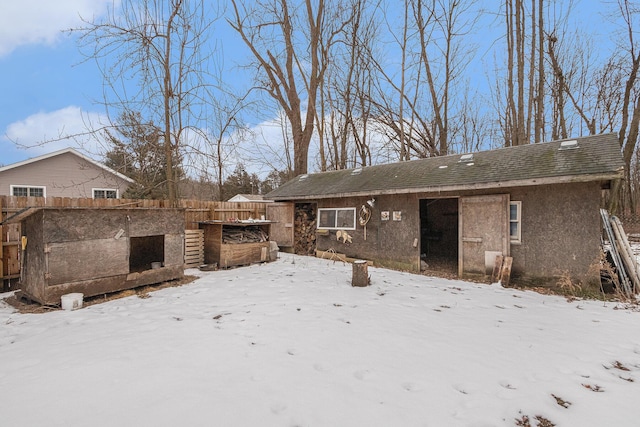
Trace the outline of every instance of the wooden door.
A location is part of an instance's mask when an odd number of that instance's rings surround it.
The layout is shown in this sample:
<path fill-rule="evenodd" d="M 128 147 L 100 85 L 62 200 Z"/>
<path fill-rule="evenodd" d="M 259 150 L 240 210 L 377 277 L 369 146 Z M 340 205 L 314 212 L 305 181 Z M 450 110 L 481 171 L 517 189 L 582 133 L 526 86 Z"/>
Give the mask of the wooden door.
<path fill-rule="evenodd" d="M 495 255 L 509 256 L 509 194 L 505 194 L 465 197 L 459 199 L 459 276 L 470 275 L 487 274 L 487 268 L 491 269 L 495 260 Z"/>
<path fill-rule="evenodd" d="M 278 244 L 279 247 L 292 247 L 294 244 L 294 203 L 266 203 L 266 218 L 269 220 L 274 222 L 271 226 L 270 236 L 269 240 L 274 241 Z"/>

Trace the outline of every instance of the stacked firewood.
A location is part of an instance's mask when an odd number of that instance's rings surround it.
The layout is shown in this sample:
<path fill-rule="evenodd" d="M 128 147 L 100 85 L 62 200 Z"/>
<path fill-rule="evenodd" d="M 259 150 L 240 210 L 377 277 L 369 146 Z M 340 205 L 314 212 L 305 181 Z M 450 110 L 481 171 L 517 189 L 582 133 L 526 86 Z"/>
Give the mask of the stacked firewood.
<path fill-rule="evenodd" d="M 301 205 L 297 205 L 296 207 L 294 223 L 294 250 L 296 254 L 310 255 L 314 253 L 316 246 L 316 216 L 314 207 L 310 204 L 305 204 Z"/>
<path fill-rule="evenodd" d="M 226 244 L 255 243 L 268 241 L 268 235 L 259 227 L 225 227 L 222 231 L 222 242 Z"/>

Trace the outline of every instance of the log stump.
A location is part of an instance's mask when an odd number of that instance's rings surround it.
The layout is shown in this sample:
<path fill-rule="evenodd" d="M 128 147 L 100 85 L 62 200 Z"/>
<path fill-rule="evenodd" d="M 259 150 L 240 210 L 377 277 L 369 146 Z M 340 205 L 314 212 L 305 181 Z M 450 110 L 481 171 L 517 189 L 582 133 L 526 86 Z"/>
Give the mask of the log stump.
<path fill-rule="evenodd" d="M 368 272 L 368 264 L 366 260 L 357 260 L 353 262 L 352 279 L 352 286 L 357 287 L 367 287 L 370 283 Z"/>

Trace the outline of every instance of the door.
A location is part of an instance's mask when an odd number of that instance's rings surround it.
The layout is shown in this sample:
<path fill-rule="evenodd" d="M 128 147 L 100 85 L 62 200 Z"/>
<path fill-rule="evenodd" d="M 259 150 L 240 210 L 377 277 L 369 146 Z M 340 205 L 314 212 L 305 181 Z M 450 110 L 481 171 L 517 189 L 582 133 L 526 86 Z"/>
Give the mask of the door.
<path fill-rule="evenodd" d="M 293 225 L 294 221 L 294 203 L 274 203 L 266 203 L 266 218 L 269 220 L 274 222 L 271 226 L 270 236 L 269 239 L 276 242 L 279 247 L 292 247 L 294 244 L 294 229 Z"/>
<path fill-rule="evenodd" d="M 500 194 L 492 195 L 465 197 L 459 198 L 459 258 L 458 267 L 460 276 L 468 275 L 487 274 L 491 269 L 495 261 L 495 256 L 500 254 L 505 256 L 509 256 L 509 194 Z"/>

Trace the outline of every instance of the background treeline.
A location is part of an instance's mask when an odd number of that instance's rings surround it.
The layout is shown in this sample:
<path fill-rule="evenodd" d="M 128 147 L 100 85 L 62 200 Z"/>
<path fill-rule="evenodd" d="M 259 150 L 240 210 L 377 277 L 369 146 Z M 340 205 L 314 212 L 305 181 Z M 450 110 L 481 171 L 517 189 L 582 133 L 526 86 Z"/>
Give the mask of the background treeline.
<path fill-rule="evenodd" d="M 185 197 L 189 187 L 209 188 L 200 195 L 222 200 L 233 192 L 261 193 L 298 174 L 526 144 L 600 133 L 617 132 L 627 168 L 627 180 L 613 191 L 612 210 L 635 209 L 639 186 L 637 146 L 640 120 L 639 48 L 640 8 L 634 1 L 468 0 L 232 0 L 225 6 L 198 0 L 123 0 L 119 9 L 100 21 L 88 21 L 78 30 L 81 49 L 101 68 L 105 82 L 105 103 L 113 124 L 97 132 L 106 144 L 108 165 L 134 177 L 138 181 L 137 197 Z"/>

